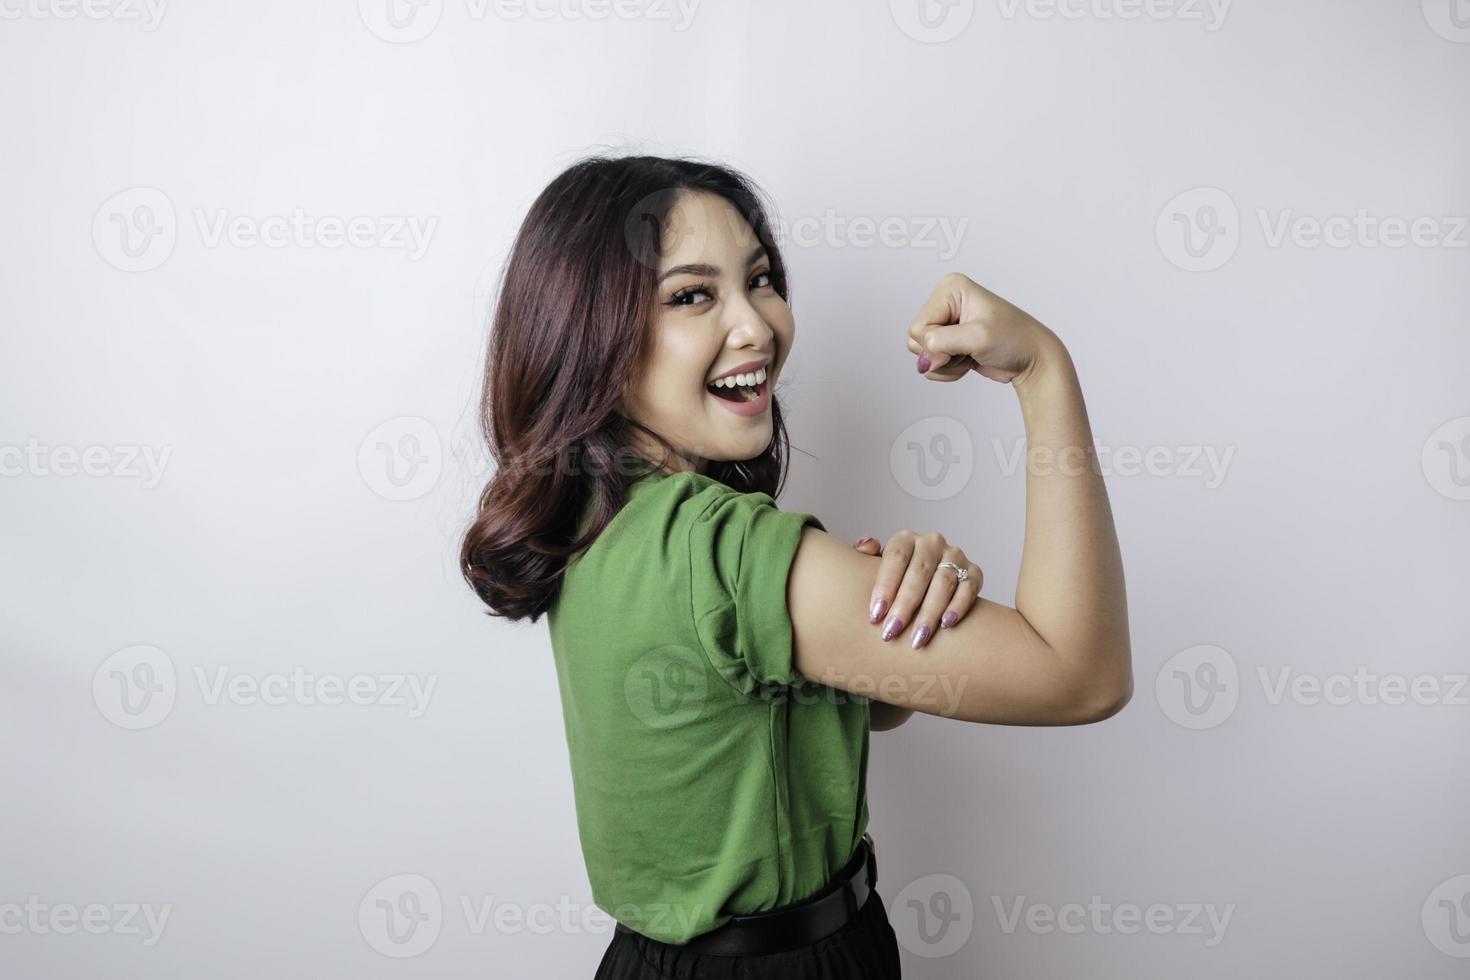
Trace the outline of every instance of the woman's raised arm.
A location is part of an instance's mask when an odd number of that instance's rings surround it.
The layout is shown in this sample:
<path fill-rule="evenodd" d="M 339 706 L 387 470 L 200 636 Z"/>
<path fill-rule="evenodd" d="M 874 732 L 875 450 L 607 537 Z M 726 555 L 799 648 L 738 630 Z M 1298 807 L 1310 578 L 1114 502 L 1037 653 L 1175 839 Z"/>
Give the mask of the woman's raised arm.
<path fill-rule="evenodd" d="M 909 328 L 909 347 L 929 380 L 955 381 L 973 371 L 993 380 L 1012 383 L 1021 405 L 1027 438 L 1026 521 L 1015 608 L 981 599 L 955 627 L 939 631 L 921 651 L 884 642 L 867 624 L 863 603 L 880 561 L 813 527 L 805 528 L 787 581 L 796 669 L 809 679 L 900 707 L 969 721 L 1018 725 L 1069 725 L 1096 722 L 1117 713 L 1132 697 L 1133 679 L 1122 560 L 1078 378 L 1069 354 L 1057 336 L 1027 314 L 963 276 L 953 274 L 944 278 Z"/>

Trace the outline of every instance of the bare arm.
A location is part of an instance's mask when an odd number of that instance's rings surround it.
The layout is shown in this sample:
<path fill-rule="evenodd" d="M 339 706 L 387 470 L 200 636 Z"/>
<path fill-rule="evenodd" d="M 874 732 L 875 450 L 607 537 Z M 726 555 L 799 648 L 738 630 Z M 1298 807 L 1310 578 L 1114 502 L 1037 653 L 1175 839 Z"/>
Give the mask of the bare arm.
<path fill-rule="evenodd" d="M 903 708 L 970 721 L 1018 725 L 1066 725 L 1091 723 L 1112 716 L 1131 699 L 1133 685 L 1122 562 L 1103 480 L 1096 468 L 1093 440 L 1074 364 L 1062 343 L 1032 319 L 1024 330 L 1040 329 L 1040 341 L 1011 380 L 1022 410 L 1028 441 L 1026 522 L 1015 609 L 980 598 L 967 616 L 952 628 L 940 631 L 921 652 L 883 642 L 862 620 L 863 587 L 871 581 L 879 559 L 857 553 L 842 542 L 814 528 L 806 527 L 787 583 L 797 670 L 812 680 Z M 982 348 L 975 360 L 984 367 L 987 354 Z"/>
<path fill-rule="evenodd" d="M 871 731 L 887 731 L 898 727 L 907 721 L 914 713 L 912 709 L 895 706 L 879 700 L 872 700 L 869 707 L 870 721 L 869 727 Z"/>
<path fill-rule="evenodd" d="M 1076 371 L 1065 348 L 1058 345 L 1045 354 L 1034 375 L 1016 388 L 1024 419 L 1027 442 L 1026 512 L 1023 552 L 1016 592 L 1017 611 L 1053 651 L 1065 659 L 1091 699 L 1117 710 L 1127 703 L 1134 690 L 1123 565 L 1105 484 L 1097 462 L 1095 445 Z"/>
<path fill-rule="evenodd" d="M 891 636 L 890 643 L 908 643 L 912 649 L 922 649 L 935 631 L 951 626 L 971 611 L 984 578 L 983 569 L 966 555 L 964 550 L 947 542 L 939 532 L 920 534 L 904 529 L 891 536 L 883 547 L 872 537 L 863 537 L 854 546 L 857 551 L 870 555 L 881 555 L 882 561 L 871 597 L 870 628 Z M 901 726 L 914 714 L 913 710 L 872 699 L 869 712 L 869 731 L 889 731 Z M 907 638 L 895 622 L 907 624 L 912 636 Z M 967 574 L 963 582 L 956 574 L 961 569 Z"/>

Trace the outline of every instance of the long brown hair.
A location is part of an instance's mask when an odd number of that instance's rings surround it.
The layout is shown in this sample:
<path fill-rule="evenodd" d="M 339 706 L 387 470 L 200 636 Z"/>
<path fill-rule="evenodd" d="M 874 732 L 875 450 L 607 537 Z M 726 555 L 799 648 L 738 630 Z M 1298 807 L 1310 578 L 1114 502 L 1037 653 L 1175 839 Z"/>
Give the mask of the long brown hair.
<path fill-rule="evenodd" d="M 739 491 L 778 494 L 785 477 L 789 444 L 778 399 L 772 396 L 773 439 L 755 459 L 732 461 L 699 459 L 624 414 L 620 408 L 649 350 L 647 327 L 656 304 L 656 285 L 664 225 L 681 192 L 711 192 L 725 198 L 744 217 L 767 251 L 774 290 L 789 301 L 785 267 L 771 231 L 762 193 L 746 175 L 712 162 L 652 156 L 592 156 L 563 170 L 536 198 L 523 221 L 502 275 L 489 338 L 479 421 L 497 470 L 479 496 L 478 513 L 462 541 L 461 572 L 494 616 L 535 621 L 554 603 L 568 560 L 592 543 L 621 508 L 636 477 L 655 466 L 634 449 L 635 428 L 692 464 L 695 470 Z"/>

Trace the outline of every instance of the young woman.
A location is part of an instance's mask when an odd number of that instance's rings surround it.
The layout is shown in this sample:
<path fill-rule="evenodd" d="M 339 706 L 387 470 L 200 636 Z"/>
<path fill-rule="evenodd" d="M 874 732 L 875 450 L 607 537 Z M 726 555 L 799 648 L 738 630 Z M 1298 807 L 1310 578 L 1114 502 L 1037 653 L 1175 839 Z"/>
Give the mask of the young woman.
<path fill-rule="evenodd" d="M 894 346 L 906 345 L 923 380 L 953 382 L 974 373 L 1014 387 L 1028 438 L 1026 527 L 1015 609 L 977 597 L 981 570 L 940 535 L 900 532 L 881 550 L 865 539 L 856 549 L 833 539 L 815 515 L 776 508 L 789 448 L 775 387 L 796 338 L 785 268 L 757 192 L 741 174 L 709 163 L 652 157 L 584 159 L 555 178 L 529 209 L 503 275 L 486 365 L 482 425 L 498 466 L 462 548 L 463 573 L 493 614 L 516 620 L 547 614 L 569 748 L 580 838 L 595 903 L 619 922 L 596 977 L 898 977 L 898 948 L 878 893 L 866 795 L 868 731 L 899 725 L 914 711 L 967 721 L 1019 725 L 1082 725 L 1112 716 L 1132 697 L 1132 674 L 1121 558 L 1075 370 L 1061 340 L 1038 321 L 958 273 L 944 277 Z"/>

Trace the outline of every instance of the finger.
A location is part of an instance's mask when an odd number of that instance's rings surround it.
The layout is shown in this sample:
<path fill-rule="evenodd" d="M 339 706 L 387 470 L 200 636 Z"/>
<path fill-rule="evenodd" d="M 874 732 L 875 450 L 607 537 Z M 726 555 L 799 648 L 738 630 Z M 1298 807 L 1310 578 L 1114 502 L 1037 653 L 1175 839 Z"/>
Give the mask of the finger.
<path fill-rule="evenodd" d="M 932 361 L 939 362 L 939 355 L 981 355 L 990 349 L 993 341 L 991 328 L 982 320 L 969 320 L 964 322 L 950 325 L 931 326 L 921 332 L 917 338 L 923 350 L 929 353 Z"/>
<path fill-rule="evenodd" d="M 866 536 L 856 541 L 854 547 L 859 551 L 872 556 L 878 556 L 881 552 L 881 547 L 876 539 Z"/>
<path fill-rule="evenodd" d="M 969 572 L 968 578 L 956 587 L 955 591 L 945 611 L 940 618 L 940 629 L 947 629 L 955 625 L 972 609 L 979 599 L 979 593 L 983 585 L 983 570 L 974 562 L 957 561 L 956 563 Z"/>
<path fill-rule="evenodd" d="M 933 636 L 949 606 L 964 595 L 971 592 L 968 580 L 961 584 L 954 568 L 946 566 L 936 569 L 915 620 L 912 647 L 917 650 L 925 646 Z M 941 562 L 949 562 L 969 571 L 969 563 L 963 551 L 956 547 L 945 548 Z"/>
<path fill-rule="evenodd" d="M 950 382 L 957 381 L 979 366 L 968 354 L 954 357 L 935 367 L 931 358 L 929 371 L 922 372 L 926 379 L 942 382 Z M 921 368 L 925 363 L 922 358 L 927 355 L 921 355 L 919 360 L 916 364 L 916 368 Z M 932 355 L 937 358 L 944 355 Z"/>
<path fill-rule="evenodd" d="M 946 546 L 942 535 L 932 532 L 917 537 L 884 627 L 883 640 L 890 640 L 902 633 L 921 604 L 931 582 L 935 567 L 941 559 Z"/>
<path fill-rule="evenodd" d="M 909 333 L 917 339 L 928 327 L 960 323 L 964 313 L 964 290 L 969 278 L 957 273 L 951 273 L 941 278 L 932 289 L 930 294 L 910 322 Z"/>
<path fill-rule="evenodd" d="M 983 570 L 973 562 L 958 561 L 957 564 L 968 570 L 969 575 L 965 582 L 956 588 L 954 595 L 940 620 L 940 627 L 945 630 L 958 623 L 973 607 L 978 600 L 979 594 L 983 586 Z"/>
<path fill-rule="evenodd" d="M 915 336 L 910 335 L 907 339 L 907 349 L 916 356 L 916 366 L 928 379 L 942 381 L 953 381 L 963 376 L 978 365 L 968 354 L 953 355 L 926 350 Z"/>
<path fill-rule="evenodd" d="M 952 273 L 941 278 L 917 313 L 911 320 L 907 330 L 911 351 L 922 358 L 926 356 L 933 367 L 941 367 L 950 359 L 948 351 L 943 351 L 924 343 L 925 336 L 938 327 L 960 323 L 964 315 L 963 289 L 962 284 L 966 277 Z"/>
<path fill-rule="evenodd" d="M 877 624 L 891 606 L 896 596 L 914 546 L 914 533 L 905 529 L 892 536 L 882 548 L 882 559 L 870 599 L 869 623 Z"/>

